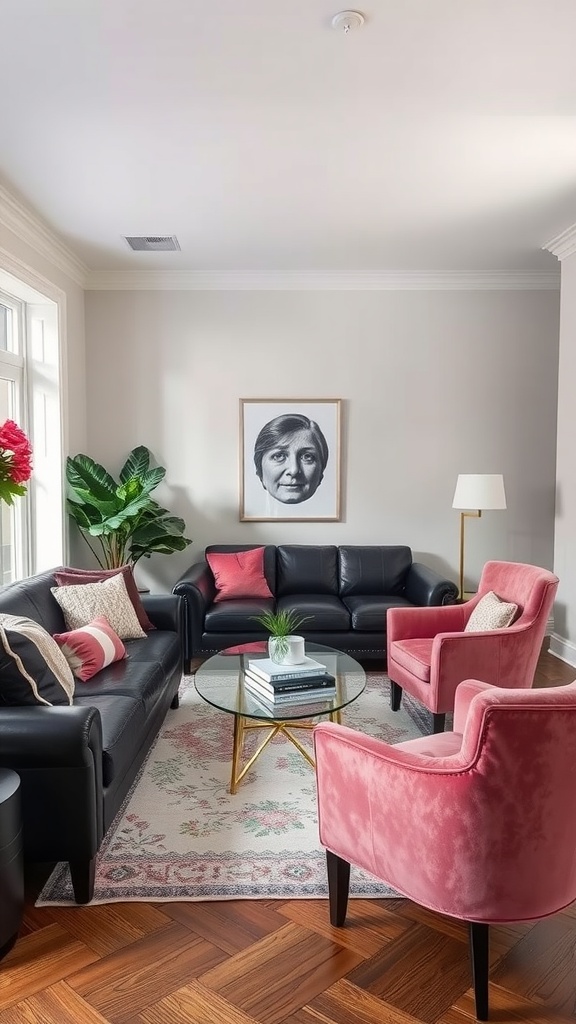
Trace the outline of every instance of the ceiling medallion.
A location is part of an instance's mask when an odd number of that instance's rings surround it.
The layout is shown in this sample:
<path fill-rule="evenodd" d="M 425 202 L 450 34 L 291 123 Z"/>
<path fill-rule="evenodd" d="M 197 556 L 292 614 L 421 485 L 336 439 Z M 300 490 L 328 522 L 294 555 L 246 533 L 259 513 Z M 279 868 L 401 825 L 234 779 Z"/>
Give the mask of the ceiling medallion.
<path fill-rule="evenodd" d="M 352 30 L 359 28 L 364 24 L 364 17 L 360 12 L 354 11 L 344 11 L 333 16 L 331 24 L 334 29 L 342 31 L 347 34 Z"/>

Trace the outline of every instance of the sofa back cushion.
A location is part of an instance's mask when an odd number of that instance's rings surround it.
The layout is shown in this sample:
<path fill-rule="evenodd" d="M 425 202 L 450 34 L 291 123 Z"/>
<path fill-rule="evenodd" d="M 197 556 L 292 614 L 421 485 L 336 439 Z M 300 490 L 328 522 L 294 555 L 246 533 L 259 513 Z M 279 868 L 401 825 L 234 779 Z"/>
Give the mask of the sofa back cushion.
<path fill-rule="evenodd" d="M 361 595 L 401 595 L 405 587 L 405 580 L 412 563 L 412 552 L 409 546 L 340 546 L 339 551 L 339 564 L 340 596 Z"/>
<path fill-rule="evenodd" d="M 277 547 L 277 588 L 276 593 L 278 597 L 294 594 L 329 594 L 338 596 L 338 549 L 334 546 L 306 545 L 283 545 Z"/>
<path fill-rule="evenodd" d="M 62 611 L 52 596 L 50 588 L 55 585 L 54 571 L 46 571 L 34 576 L 0 587 L 0 612 L 13 615 L 18 615 L 31 618 L 44 627 L 51 636 L 66 629 L 65 623 Z"/>

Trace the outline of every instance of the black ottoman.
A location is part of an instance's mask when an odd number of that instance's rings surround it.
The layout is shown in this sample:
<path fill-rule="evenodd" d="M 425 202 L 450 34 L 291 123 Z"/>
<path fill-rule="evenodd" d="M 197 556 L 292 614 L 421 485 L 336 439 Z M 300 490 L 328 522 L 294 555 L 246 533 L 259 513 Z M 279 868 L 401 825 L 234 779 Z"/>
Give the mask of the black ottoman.
<path fill-rule="evenodd" d="M 24 901 L 24 885 L 22 843 L 22 828 L 20 802 L 20 779 L 16 772 L 6 769 L 0 769 L 0 959 L 7 954 L 15 943 L 22 920 Z"/>

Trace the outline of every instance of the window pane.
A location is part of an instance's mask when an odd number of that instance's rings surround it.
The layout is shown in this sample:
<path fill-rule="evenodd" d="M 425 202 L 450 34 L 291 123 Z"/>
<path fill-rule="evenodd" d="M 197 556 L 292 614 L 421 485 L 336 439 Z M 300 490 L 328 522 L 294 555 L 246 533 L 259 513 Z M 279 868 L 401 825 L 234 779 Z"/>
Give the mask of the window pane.
<path fill-rule="evenodd" d="M 0 303 L 0 351 L 12 351 L 13 318 L 13 313 L 12 309 Z"/>

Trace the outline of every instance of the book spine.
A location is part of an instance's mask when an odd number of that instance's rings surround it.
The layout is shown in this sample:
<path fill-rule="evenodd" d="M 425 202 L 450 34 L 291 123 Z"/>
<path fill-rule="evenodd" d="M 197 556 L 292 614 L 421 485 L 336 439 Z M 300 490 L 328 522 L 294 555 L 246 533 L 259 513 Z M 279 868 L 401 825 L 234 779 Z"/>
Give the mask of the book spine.
<path fill-rule="evenodd" d="M 268 682 L 280 682 L 285 680 L 302 679 L 318 677 L 320 673 L 318 668 L 314 667 L 301 670 L 294 669 L 294 671 L 288 672 L 282 672 L 275 674 L 269 673 L 259 669 L 255 664 L 249 663 L 248 671 Z"/>
<path fill-rule="evenodd" d="M 268 692 L 271 694 L 278 693 L 286 693 L 327 688 L 335 689 L 335 678 L 327 673 L 322 676 L 312 676 L 305 679 L 304 678 L 279 682 L 270 682 L 262 679 L 247 669 L 244 674 L 248 679 L 252 679 Z"/>
<path fill-rule="evenodd" d="M 331 690 L 311 691 L 307 694 L 293 694 L 288 697 L 275 698 L 264 694 L 255 688 L 247 687 L 249 693 L 257 700 L 262 702 L 267 708 L 284 707 L 301 703 L 309 703 L 326 701 L 331 699 L 335 694 L 335 690 Z"/>

